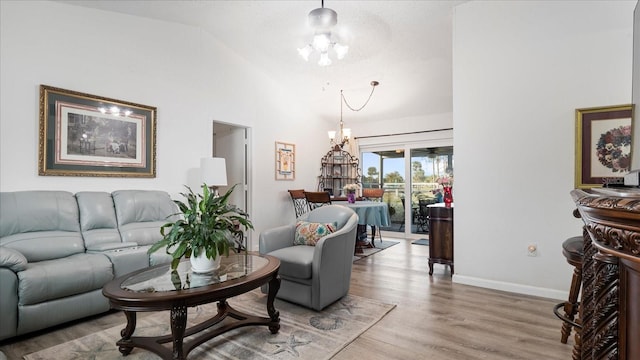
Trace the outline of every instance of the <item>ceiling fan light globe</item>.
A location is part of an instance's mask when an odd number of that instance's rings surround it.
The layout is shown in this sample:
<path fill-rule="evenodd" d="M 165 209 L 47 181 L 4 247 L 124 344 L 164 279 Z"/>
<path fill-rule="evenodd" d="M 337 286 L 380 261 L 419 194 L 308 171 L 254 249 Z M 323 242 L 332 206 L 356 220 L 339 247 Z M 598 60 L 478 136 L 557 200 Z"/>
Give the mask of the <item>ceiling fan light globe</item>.
<path fill-rule="evenodd" d="M 328 66 L 332 63 L 328 55 L 329 54 L 325 52 L 320 54 L 320 60 L 318 61 L 318 65 L 323 66 Z"/>
<path fill-rule="evenodd" d="M 327 52 L 331 43 L 330 40 L 330 32 L 329 34 L 325 33 L 320 33 L 322 34 L 318 34 L 314 35 L 313 42 L 312 41 L 313 48 L 317 51 L 322 53 Z"/>
<path fill-rule="evenodd" d="M 345 57 L 348 52 L 349 47 L 345 45 L 343 45 L 336 43 L 333 47 L 336 53 L 337 58 L 341 60 L 342 59 Z"/>
<path fill-rule="evenodd" d="M 298 48 L 297 50 L 300 56 L 306 61 L 308 61 L 310 55 L 313 50 L 311 46 L 309 45 L 306 46 L 302 48 Z"/>

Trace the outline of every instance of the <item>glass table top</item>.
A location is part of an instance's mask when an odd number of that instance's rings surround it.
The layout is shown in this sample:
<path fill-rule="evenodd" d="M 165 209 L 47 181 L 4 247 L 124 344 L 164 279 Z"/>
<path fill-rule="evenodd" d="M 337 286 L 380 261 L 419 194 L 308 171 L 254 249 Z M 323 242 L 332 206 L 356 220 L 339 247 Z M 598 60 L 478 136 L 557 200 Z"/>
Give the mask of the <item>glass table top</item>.
<path fill-rule="evenodd" d="M 191 265 L 189 259 L 182 260 L 177 269 L 172 271 L 169 264 L 138 273 L 126 279 L 121 285 L 122 289 L 139 293 L 164 292 L 191 289 L 221 283 L 246 276 L 262 268 L 270 261 L 266 258 L 250 254 L 232 254 L 227 257 L 222 257 L 220 268 L 209 273 L 196 273 L 191 270 Z"/>

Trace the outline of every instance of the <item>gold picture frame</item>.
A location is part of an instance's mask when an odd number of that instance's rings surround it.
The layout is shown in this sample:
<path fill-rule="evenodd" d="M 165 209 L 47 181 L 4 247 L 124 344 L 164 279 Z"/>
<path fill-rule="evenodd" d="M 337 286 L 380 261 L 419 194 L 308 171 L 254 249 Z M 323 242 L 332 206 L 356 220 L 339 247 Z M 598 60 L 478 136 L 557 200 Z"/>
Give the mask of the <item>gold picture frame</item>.
<path fill-rule="evenodd" d="M 39 112 L 39 141 L 38 174 L 42 176 L 84 176 L 107 177 L 139 177 L 154 178 L 156 174 L 156 119 L 157 111 L 155 107 L 44 85 L 40 85 Z"/>
<path fill-rule="evenodd" d="M 608 183 L 619 182 L 628 171 L 631 163 L 631 150 L 633 114 L 634 106 L 630 104 L 611 106 L 576 109 L 575 184 L 575 188 L 585 188 L 598 187 Z"/>
<path fill-rule="evenodd" d="M 287 143 L 276 141 L 275 146 L 275 157 L 276 161 L 275 165 L 275 180 L 295 180 L 295 144 Z"/>

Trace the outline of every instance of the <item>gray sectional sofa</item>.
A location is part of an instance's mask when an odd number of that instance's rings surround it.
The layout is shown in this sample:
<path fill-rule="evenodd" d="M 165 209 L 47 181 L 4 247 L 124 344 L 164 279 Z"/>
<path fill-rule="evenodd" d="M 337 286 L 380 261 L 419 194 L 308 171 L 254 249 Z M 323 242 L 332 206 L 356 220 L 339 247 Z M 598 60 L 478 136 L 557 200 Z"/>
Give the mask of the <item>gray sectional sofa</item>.
<path fill-rule="evenodd" d="M 122 190 L 111 193 L 100 192 L 28 191 L 0 193 L 0 315 L 0 341 L 73 320 L 108 311 L 109 303 L 101 292 L 103 285 L 118 276 L 155 264 L 170 262 L 170 256 L 161 251 L 148 255 L 147 250 L 152 244 L 161 239 L 160 227 L 175 216 L 178 210 L 167 192 L 147 190 Z"/>

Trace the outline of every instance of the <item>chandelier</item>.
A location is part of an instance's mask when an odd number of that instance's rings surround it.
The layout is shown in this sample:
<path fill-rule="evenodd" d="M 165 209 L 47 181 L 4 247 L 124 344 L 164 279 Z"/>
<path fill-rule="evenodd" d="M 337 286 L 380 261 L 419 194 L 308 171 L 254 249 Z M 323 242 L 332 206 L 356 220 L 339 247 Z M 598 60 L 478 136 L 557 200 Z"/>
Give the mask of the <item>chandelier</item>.
<path fill-rule="evenodd" d="M 337 59 L 343 59 L 348 51 L 348 46 L 332 41 L 331 36 L 331 28 L 337 24 L 337 13 L 333 10 L 328 8 L 324 8 L 324 0 L 322 0 L 321 7 L 313 10 L 309 13 L 308 18 L 309 25 L 314 29 L 314 36 L 312 42 L 304 47 L 297 49 L 301 57 L 308 61 L 311 54 L 315 51 L 319 53 L 320 57 L 318 63 L 321 66 L 329 66 L 332 62 L 329 56 L 329 50 L 334 49 Z"/>
<path fill-rule="evenodd" d="M 335 148 L 339 147 L 340 149 L 344 149 L 344 145 L 348 144 L 351 136 L 351 128 L 344 128 L 343 115 L 343 103 L 346 104 L 349 109 L 353 111 L 360 111 L 367 105 L 371 98 L 375 89 L 375 87 L 379 85 L 379 82 L 374 80 L 370 84 L 372 87 L 371 93 L 365 103 L 360 107 L 356 109 L 350 106 L 343 94 L 343 90 L 340 90 L 341 101 L 340 114 L 339 131 L 328 131 L 328 134 L 330 141 L 331 146 Z"/>

